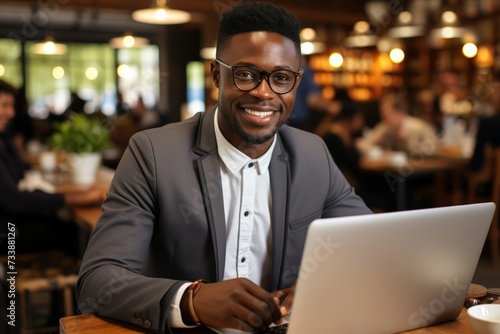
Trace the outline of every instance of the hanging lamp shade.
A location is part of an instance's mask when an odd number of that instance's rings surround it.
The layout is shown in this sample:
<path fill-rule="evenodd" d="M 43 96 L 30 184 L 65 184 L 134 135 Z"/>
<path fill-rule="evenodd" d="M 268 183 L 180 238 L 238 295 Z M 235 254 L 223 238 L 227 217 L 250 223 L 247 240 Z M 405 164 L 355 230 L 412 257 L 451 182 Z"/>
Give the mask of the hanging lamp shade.
<path fill-rule="evenodd" d="M 137 48 L 145 46 L 149 44 L 149 42 L 146 38 L 135 36 L 130 32 L 126 32 L 123 36 L 117 37 L 110 39 L 109 44 L 114 48 Z"/>
<path fill-rule="evenodd" d="M 416 24 L 413 19 L 412 13 L 408 11 L 402 11 L 398 16 L 397 22 L 394 27 L 390 28 L 388 31 L 388 35 L 393 38 L 410 38 L 419 36 L 423 35 L 425 31 L 424 26 Z"/>
<path fill-rule="evenodd" d="M 61 55 L 66 53 L 67 51 L 67 47 L 65 44 L 55 43 L 54 39 L 51 37 L 47 37 L 44 41 L 44 42 L 39 43 L 35 43 L 32 48 L 32 52 L 36 54 L 49 55 Z"/>
<path fill-rule="evenodd" d="M 378 36 L 371 32 L 369 23 L 365 21 L 358 21 L 354 26 L 353 30 L 344 40 L 344 45 L 348 47 L 355 48 L 359 48 L 372 47 L 376 45 L 379 39 Z"/>
<path fill-rule="evenodd" d="M 184 23 L 189 22 L 191 18 L 191 14 L 187 12 L 179 10 L 172 9 L 168 6 L 166 0 L 156 0 L 156 6 L 151 8 L 137 10 L 133 12 L 132 16 L 133 20 L 144 23 L 165 25 L 172 24 L 180 24 Z"/>
<path fill-rule="evenodd" d="M 459 25 L 458 18 L 455 12 L 448 10 L 441 13 L 441 19 L 440 26 L 433 29 L 430 34 L 430 38 L 433 40 L 440 39 L 444 39 L 463 38 L 466 33 L 467 33 L 467 29 Z"/>

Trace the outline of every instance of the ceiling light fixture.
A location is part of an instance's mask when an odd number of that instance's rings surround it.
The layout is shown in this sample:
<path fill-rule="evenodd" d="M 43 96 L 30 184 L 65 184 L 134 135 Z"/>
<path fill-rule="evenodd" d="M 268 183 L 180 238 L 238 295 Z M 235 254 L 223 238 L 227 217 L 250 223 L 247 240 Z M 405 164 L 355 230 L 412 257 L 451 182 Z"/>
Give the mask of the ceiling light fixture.
<path fill-rule="evenodd" d="M 126 32 L 123 36 L 112 38 L 109 42 L 110 45 L 114 48 L 136 48 L 145 46 L 149 44 L 149 42 L 146 38 L 135 36 L 130 32 Z"/>
<path fill-rule="evenodd" d="M 413 19 L 413 15 L 408 11 L 402 11 L 398 16 L 397 22 L 394 27 L 390 28 L 387 33 L 390 37 L 397 38 L 408 38 L 420 36 L 424 34 L 424 26 L 415 24 Z"/>
<path fill-rule="evenodd" d="M 55 43 L 53 38 L 51 37 L 47 37 L 44 42 L 40 43 L 35 43 L 32 48 L 32 52 L 36 54 L 51 55 L 61 55 L 66 53 L 67 51 L 67 46 L 63 44 L 57 43 Z"/>
<path fill-rule="evenodd" d="M 447 39 L 462 38 L 467 33 L 467 29 L 460 26 L 458 20 L 456 13 L 452 11 L 444 11 L 441 16 L 441 22 L 440 26 L 432 30 L 430 34 L 431 42 L 439 39 Z"/>
<path fill-rule="evenodd" d="M 190 21 L 191 17 L 190 13 L 184 11 L 172 9 L 167 6 L 167 0 L 155 0 L 156 6 L 152 8 L 143 9 L 137 10 L 133 12 L 132 17 L 135 21 L 151 24 L 181 24 Z"/>
<path fill-rule="evenodd" d="M 358 48 L 371 47 L 376 45 L 379 39 L 379 37 L 371 32 L 370 25 L 367 21 L 358 21 L 354 26 L 353 30 L 344 40 L 344 45 L 347 47 Z"/>

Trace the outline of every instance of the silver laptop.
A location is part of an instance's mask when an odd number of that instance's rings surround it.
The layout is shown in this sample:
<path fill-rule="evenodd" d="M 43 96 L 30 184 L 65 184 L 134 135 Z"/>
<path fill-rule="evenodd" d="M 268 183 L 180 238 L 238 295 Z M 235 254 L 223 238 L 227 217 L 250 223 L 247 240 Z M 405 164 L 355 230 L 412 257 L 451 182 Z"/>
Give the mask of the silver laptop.
<path fill-rule="evenodd" d="M 393 333 L 426 326 L 454 319 L 460 314 L 487 235 L 495 208 L 493 203 L 478 204 L 337 218 L 320 219 L 313 222 L 309 228 L 287 334 L 322 333 L 356 334 Z"/>

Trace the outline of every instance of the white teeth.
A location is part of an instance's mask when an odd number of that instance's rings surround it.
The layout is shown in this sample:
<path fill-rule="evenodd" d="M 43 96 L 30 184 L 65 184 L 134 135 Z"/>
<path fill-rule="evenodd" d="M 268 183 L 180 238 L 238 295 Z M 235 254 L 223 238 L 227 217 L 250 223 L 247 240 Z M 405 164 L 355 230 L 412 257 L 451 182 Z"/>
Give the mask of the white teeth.
<path fill-rule="evenodd" d="M 273 114 L 273 111 L 257 111 L 249 109 L 245 109 L 245 112 L 249 113 L 258 117 L 263 118 L 269 116 Z"/>

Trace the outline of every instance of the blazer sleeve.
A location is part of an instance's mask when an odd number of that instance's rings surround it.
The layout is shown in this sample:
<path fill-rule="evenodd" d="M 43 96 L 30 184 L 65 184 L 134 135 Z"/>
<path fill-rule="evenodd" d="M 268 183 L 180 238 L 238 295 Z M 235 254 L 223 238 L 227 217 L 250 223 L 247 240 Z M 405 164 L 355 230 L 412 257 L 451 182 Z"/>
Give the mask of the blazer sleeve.
<path fill-rule="evenodd" d="M 149 137 L 144 133 L 138 133 L 132 139 L 118 166 L 107 197 L 103 205 L 103 213 L 90 239 L 83 261 L 76 289 L 78 305 L 82 313 L 94 313 L 131 323 L 154 330 L 162 331 L 168 327 L 167 311 L 176 292 L 183 282 L 171 279 L 148 277 L 142 274 L 155 224 L 155 214 L 158 209 L 156 205 L 156 172 L 155 159 Z"/>

